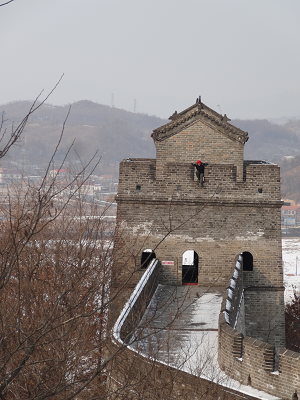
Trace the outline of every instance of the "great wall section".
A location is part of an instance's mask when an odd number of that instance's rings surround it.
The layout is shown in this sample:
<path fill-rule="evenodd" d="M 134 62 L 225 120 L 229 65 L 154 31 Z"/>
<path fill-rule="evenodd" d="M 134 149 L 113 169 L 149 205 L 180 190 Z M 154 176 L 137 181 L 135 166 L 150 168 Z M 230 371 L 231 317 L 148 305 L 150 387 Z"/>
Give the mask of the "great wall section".
<path fill-rule="evenodd" d="M 282 264 L 280 210 L 282 203 L 280 195 L 280 171 L 277 165 L 261 161 L 247 161 L 243 159 L 244 145 L 248 138 L 248 134 L 231 125 L 226 115 L 222 116 L 199 101 L 181 113 L 176 112 L 170 117 L 171 122 L 155 130 L 152 135 L 156 148 L 156 159 L 126 159 L 121 162 L 117 200 L 118 204 L 114 269 L 111 288 L 112 295 L 122 286 L 123 296 L 117 296 L 110 313 L 111 341 L 112 351 L 120 351 L 108 378 L 108 385 L 115 393 L 127 384 L 125 399 L 179 398 L 186 399 L 292 399 L 299 386 L 300 354 L 285 350 L 284 294 Z M 210 370 L 187 368 L 186 363 L 176 365 L 170 361 L 172 351 L 177 355 L 180 341 L 201 335 L 201 348 L 207 340 L 215 340 L 214 376 L 210 376 Z M 204 187 L 199 186 L 192 163 L 199 159 L 206 164 Z M 158 331 L 163 344 L 163 334 L 175 335 L 168 343 L 169 353 L 162 347 L 158 348 Z M 178 313 L 169 324 L 168 316 L 179 301 Z M 201 308 L 210 310 L 201 316 Z M 162 300 L 169 290 L 169 300 Z M 160 317 L 154 316 L 163 308 Z M 169 343 L 178 348 L 173 350 Z"/>

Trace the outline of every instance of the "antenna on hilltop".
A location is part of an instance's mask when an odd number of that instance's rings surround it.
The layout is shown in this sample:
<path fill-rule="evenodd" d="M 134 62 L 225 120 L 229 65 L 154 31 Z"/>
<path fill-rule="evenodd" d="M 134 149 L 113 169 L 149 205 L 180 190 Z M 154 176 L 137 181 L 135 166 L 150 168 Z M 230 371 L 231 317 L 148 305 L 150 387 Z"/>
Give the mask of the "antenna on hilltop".
<path fill-rule="evenodd" d="M 112 93 L 111 98 L 111 107 L 114 108 L 115 107 L 114 100 L 114 93 Z"/>
<path fill-rule="evenodd" d="M 134 113 L 138 112 L 137 111 L 137 101 L 138 100 L 134 99 Z"/>

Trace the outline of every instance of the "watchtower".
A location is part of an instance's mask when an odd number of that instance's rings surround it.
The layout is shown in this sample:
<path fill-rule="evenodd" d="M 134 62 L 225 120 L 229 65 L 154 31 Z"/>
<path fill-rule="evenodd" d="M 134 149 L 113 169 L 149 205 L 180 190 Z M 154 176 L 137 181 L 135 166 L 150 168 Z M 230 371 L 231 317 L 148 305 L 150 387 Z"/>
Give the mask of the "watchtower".
<path fill-rule="evenodd" d="M 162 264 L 160 283 L 172 285 L 191 284 L 205 286 L 226 286 L 238 255 L 243 253 L 244 265 L 245 334 L 273 344 L 277 347 L 285 346 L 283 286 L 280 209 L 282 204 L 280 194 L 280 171 L 277 165 L 261 161 L 243 161 L 244 145 L 248 138 L 248 134 L 230 124 L 228 118 L 214 111 L 197 99 L 196 103 L 180 113 L 175 112 L 170 118 L 170 122 L 153 131 L 152 135 L 156 148 L 156 159 L 125 159 L 120 164 L 116 240 L 114 285 L 125 284 L 128 296 L 153 257 L 158 258 Z M 199 160 L 206 164 L 204 187 L 199 186 L 192 164 Z"/>

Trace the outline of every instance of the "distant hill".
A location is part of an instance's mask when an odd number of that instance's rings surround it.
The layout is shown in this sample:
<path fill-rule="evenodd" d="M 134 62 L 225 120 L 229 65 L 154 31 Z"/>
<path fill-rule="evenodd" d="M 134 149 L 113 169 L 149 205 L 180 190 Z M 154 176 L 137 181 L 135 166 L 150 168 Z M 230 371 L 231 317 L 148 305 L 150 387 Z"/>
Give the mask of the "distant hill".
<path fill-rule="evenodd" d="M 113 169 L 117 171 L 119 162 L 126 157 L 155 157 L 155 148 L 151 135 L 152 130 L 167 122 L 155 116 L 150 116 L 143 114 L 134 113 L 84 100 L 72 104 L 70 114 L 67 120 L 63 142 L 59 148 L 58 158 L 62 158 L 71 143 L 75 138 L 74 151 L 69 155 L 75 158 L 75 151 L 84 162 L 97 150 L 101 160 L 100 166 L 102 174 Z M 25 133 L 19 147 L 14 147 L 9 155 L 11 160 L 25 160 L 24 165 L 44 165 L 50 158 L 55 147 L 65 119 L 68 113 L 69 106 L 53 106 L 46 103 L 31 116 L 26 127 Z M 15 125 L 19 123 L 29 110 L 31 103 L 26 101 L 15 102 L 0 106 L 0 111 L 4 113 L 7 127 L 14 121 Z"/>
<path fill-rule="evenodd" d="M 70 114 L 67 120 L 63 142 L 59 147 L 57 156 L 55 160 L 56 165 L 62 158 L 75 138 L 74 148 L 67 159 L 78 161 L 78 155 L 83 163 L 97 150 L 101 161 L 97 172 L 114 174 L 117 178 L 119 162 L 124 158 L 131 157 L 155 157 L 155 149 L 151 135 L 152 130 L 169 121 L 157 117 L 134 113 L 84 100 L 72 104 Z M 230 123 L 249 133 L 249 139 L 245 146 L 245 159 L 260 159 L 278 163 L 282 168 L 282 191 L 293 199 L 300 197 L 300 121 L 291 121 L 283 125 L 278 125 L 265 120 L 232 120 Z M 25 167 L 28 173 L 32 167 L 43 167 L 47 164 L 56 145 L 65 119 L 68 113 L 69 106 L 56 106 L 45 104 L 33 114 L 28 122 L 21 142 L 11 150 L 7 159 L 7 163 L 12 162 Z M 16 125 L 21 121 L 28 111 L 31 105 L 30 101 L 19 101 L 0 106 L 0 110 L 4 115 L 9 134 L 12 121 Z M 295 156 L 287 162 L 286 156 Z"/>
<path fill-rule="evenodd" d="M 282 197 L 294 200 L 296 204 L 300 204 L 300 154 L 296 157 L 289 157 L 281 159 L 281 189 Z"/>
<path fill-rule="evenodd" d="M 272 123 L 267 120 L 232 120 L 230 123 L 249 133 L 249 139 L 245 146 L 245 159 L 260 159 L 268 161 L 275 162 L 280 164 L 282 157 L 287 156 L 295 156 L 300 155 L 300 137 L 296 129 L 293 129 L 287 124 L 283 126 Z M 300 121 L 298 121 L 299 127 L 300 129 Z"/>
<path fill-rule="evenodd" d="M 265 120 L 235 120 L 230 122 L 249 133 L 249 139 L 245 146 L 245 159 L 262 159 L 279 164 L 281 168 L 281 192 L 282 198 L 287 198 L 293 200 L 297 203 L 300 203 L 300 121 L 291 121 L 283 125 L 278 125 Z"/>
<path fill-rule="evenodd" d="M 300 136 L 300 120 L 292 120 L 284 124 L 284 127 Z"/>

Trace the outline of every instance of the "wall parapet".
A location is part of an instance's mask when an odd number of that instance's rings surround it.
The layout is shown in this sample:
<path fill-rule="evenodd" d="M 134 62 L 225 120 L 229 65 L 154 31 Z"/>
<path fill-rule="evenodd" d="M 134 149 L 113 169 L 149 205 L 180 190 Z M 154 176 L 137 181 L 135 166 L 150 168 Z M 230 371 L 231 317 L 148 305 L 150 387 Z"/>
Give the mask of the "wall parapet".
<path fill-rule="evenodd" d="M 181 161 L 167 162 L 160 167 L 159 179 L 157 176 L 157 165 L 155 159 L 125 159 L 120 163 L 118 195 L 133 195 L 137 197 L 142 197 L 146 195 L 154 195 L 157 197 L 182 196 L 186 198 L 190 196 L 195 197 L 195 189 L 199 191 L 200 198 L 210 197 L 214 194 L 221 198 L 229 198 L 233 196 L 236 201 L 239 197 L 253 199 L 260 201 L 281 200 L 280 189 L 280 174 L 278 166 L 270 163 L 254 161 L 245 164 L 244 169 L 244 177 L 241 181 L 237 180 L 237 169 L 234 164 L 218 163 L 209 163 L 205 169 L 205 176 L 204 191 L 197 187 L 197 179 L 195 173 L 195 169 L 190 163 Z"/>
<path fill-rule="evenodd" d="M 158 285 L 159 271 L 161 267 L 161 263 L 155 258 L 148 267 L 132 293 L 129 299 L 126 303 L 114 326 L 112 331 L 114 339 L 120 343 L 129 343 L 134 330 L 137 326 L 142 318 L 149 303 Z"/>
<path fill-rule="evenodd" d="M 243 296 L 241 288 L 243 279 L 243 273 L 237 274 L 237 264 L 241 264 L 239 269 L 242 273 L 242 260 L 240 255 L 233 272 L 229 279 L 229 284 L 224 293 L 219 319 L 218 354 L 218 360 L 220 368 L 229 376 L 237 380 L 242 384 L 249 384 L 254 388 L 262 390 L 275 396 L 279 396 L 283 399 L 291 399 L 295 391 L 300 388 L 300 353 L 290 351 L 285 348 L 279 349 L 279 361 L 275 371 L 275 346 L 252 337 L 246 336 L 236 328 L 239 321 L 239 313 L 238 306 L 242 303 L 241 299 Z"/>
<path fill-rule="evenodd" d="M 234 328 L 237 326 L 240 310 L 241 305 L 243 298 L 244 293 L 243 284 L 243 258 L 240 254 L 236 263 L 235 268 L 232 275 L 229 280 L 227 290 L 227 295 L 223 297 L 222 308 L 223 313 L 224 311 L 225 320 L 230 326 Z"/>

